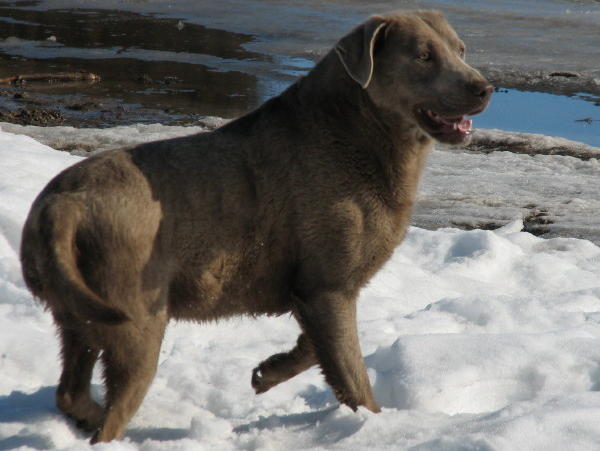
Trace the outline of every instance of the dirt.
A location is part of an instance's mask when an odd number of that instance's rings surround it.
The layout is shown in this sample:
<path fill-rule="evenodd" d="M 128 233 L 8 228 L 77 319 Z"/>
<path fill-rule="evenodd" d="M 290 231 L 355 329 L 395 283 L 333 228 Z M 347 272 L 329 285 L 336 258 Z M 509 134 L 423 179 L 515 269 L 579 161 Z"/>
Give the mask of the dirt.
<path fill-rule="evenodd" d="M 156 106 L 124 102 L 115 93 L 102 97 L 91 95 L 85 92 L 89 87 L 81 83 L 54 83 L 50 86 L 44 83 L 30 82 L 22 85 L 3 87 L 0 91 L 0 122 L 7 122 L 25 125 L 40 125 L 44 126 L 67 125 L 77 127 L 105 127 L 138 123 L 161 123 L 167 125 L 180 125 L 195 124 L 202 115 L 191 112 L 181 112 L 176 105 Z M 152 81 L 152 85 L 158 84 Z"/>
<path fill-rule="evenodd" d="M 269 56 L 249 51 L 244 47 L 254 40 L 254 36 L 185 23 L 185 28 L 178 27 L 178 20 L 119 11 L 83 9 L 39 11 L 27 8 L 24 3 L 0 2 L 2 21 L 0 41 L 18 42 L 17 47 L 0 46 L 0 79 L 49 73 L 71 73 L 84 72 L 97 74 L 102 80 L 94 83 L 84 81 L 67 83 L 36 81 L 0 86 L 0 110 L 4 121 L 23 123 L 31 116 L 31 123 L 44 122 L 38 109 L 56 110 L 63 117 L 62 124 L 80 127 L 105 127 L 138 123 L 162 123 L 168 125 L 194 124 L 198 118 L 207 116 L 236 117 L 254 108 L 265 99 L 257 77 L 246 72 L 219 68 L 221 61 L 242 66 L 270 60 Z M 59 114 L 48 115 L 47 125 L 51 125 L 50 116 L 57 122 Z"/>
<path fill-rule="evenodd" d="M 40 108 L 30 108 L 28 109 L 20 109 L 16 111 L 0 111 L 0 122 L 5 122 L 14 123 L 22 125 L 51 126 L 64 125 L 65 119 L 60 110 Z"/>

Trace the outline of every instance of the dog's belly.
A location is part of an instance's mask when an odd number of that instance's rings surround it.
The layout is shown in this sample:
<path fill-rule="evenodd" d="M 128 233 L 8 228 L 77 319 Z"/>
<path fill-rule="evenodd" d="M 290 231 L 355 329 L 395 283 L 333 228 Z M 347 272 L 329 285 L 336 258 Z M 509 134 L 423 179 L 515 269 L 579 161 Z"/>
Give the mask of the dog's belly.
<path fill-rule="evenodd" d="M 283 264 L 277 262 L 265 263 L 265 258 L 240 258 L 234 255 L 223 255 L 214 258 L 196 270 L 187 270 L 179 273 L 171 282 L 169 292 L 169 305 L 170 315 L 176 319 L 207 320 L 242 314 L 283 314 L 291 309 L 290 273 Z"/>

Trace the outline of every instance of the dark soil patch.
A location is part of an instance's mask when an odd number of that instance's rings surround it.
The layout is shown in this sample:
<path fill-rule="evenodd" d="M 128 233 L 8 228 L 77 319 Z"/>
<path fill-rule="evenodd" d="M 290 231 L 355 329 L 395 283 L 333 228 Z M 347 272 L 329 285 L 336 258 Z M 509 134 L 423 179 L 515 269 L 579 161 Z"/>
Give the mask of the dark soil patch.
<path fill-rule="evenodd" d="M 20 109 L 16 111 L 6 112 L 0 112 L 0 122 L 8 122 L 22 125 L 53 126 L 62 125 L 66 120 L 60 111 L 54 109 L 34 108 L 32 109 Z"/>

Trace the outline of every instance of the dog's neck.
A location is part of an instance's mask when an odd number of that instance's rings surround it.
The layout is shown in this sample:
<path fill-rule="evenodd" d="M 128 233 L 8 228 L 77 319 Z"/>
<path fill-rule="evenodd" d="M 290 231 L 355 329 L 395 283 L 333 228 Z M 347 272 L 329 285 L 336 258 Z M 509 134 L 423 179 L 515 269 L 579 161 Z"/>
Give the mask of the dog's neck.
<path fill-rule="evenodd" d="M 318 127 L 326 127 L 337 141 L 346 143 L 350 152 L 362 152 L 376 159 L 392 198 L 412 202 L 426 156 L 433 142 L 415 123 L 400 113 L 381 109 L 374 104 L 366 90 L 348 76 L 339 60 L 338 56 L 332 51 L 305 77 L 292 86 L 283 96 L 289 96 L 291 101 L 299 102 L 299 111 L 308 111 L 314 117 L 308 118 Z"/>
<path fill-rule="evenodd" d="M 296 82 L 289 90 L 291 95 L 295 93 L 300 103 L 309 106 L 308 111 L 315 112 L 320 112 L 331 121 L 336 121 L 343 125 L 342 129 L 347 131 L 350 124 L 357 126 L 356 131 L 367 133 L 371 131 L 379 135 L 379 139 L 383 139 L 394 145 L 408 144 L 406 140 L 418 143 L 430 143 L 431 139 L 418 128 L 415 120 L 410 118 L 409 113 L 387 110 L 377 106 L 371 99 L 369 93 L 348 75 L 340 61 L 338 55 L 332 50 L 317 64 L 309 74 Z"/>

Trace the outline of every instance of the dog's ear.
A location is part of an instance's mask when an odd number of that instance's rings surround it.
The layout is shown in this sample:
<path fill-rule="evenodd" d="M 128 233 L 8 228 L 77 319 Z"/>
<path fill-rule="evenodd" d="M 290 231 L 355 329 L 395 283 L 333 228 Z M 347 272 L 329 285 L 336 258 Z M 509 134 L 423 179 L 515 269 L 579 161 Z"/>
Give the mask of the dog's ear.
<path fill-rule="evenodd" d="M 374 66 L 374 51 L 375 43 L 379 34 L 387 24 L 386 20 L 382 17 L 375 16 L 356 28 L 338 42 L 335 49 L 343 65 L 350 77 L 362 86 L 362 88 L 367 88 L 372 78 Z"/>

